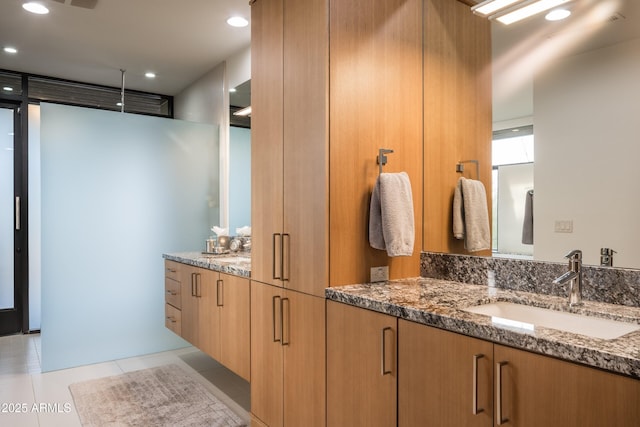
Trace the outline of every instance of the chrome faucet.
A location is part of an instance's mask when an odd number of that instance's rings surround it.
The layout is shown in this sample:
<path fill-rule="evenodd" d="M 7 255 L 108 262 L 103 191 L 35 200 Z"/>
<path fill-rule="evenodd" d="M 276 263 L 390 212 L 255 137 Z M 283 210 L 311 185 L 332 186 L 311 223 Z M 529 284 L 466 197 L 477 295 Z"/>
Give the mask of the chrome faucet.
<path fill-rule="evenodd" d="M 556 278 L 552 283 L 563 285 L 570 281 L 569 298 L 569 306 L 575 306 L 582 305 L 582 250 L 573 250 L 564 257 L 569 259 L 569 271 Z"/>

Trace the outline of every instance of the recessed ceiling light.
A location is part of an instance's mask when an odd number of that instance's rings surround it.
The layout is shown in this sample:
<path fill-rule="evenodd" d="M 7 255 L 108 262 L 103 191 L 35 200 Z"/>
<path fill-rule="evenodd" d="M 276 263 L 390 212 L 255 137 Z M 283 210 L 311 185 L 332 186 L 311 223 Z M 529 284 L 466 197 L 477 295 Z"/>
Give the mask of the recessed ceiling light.
<path fill-rule="evenodd" d="M 565 19 L 571 15 L 570 11 L 566 9 L 555 9 L 557 10 L 553 10 L 546 15 L 545 19 L 549 21 L 557 21 Z"/>
<path fill-rule="evenodd" d="M 2 88 L 4 89 L 2 90 L 9 92 L 13 91 L 13 88 L 11 87 L 6 86 Z"/>
<path fill-rule="evenodd" d="M 246 27 L 248 24 L 248 20 L 242 17 L 238 16 L 234 16 L 227 19 L 227 23 L 231 26 L 236 27 Z"/>
<path fill-rule="evenodd" d="M 14 54 L 18 52 L 16 48 L 12 47 L 4 47 L 4 52 L 12 54 Z"/>
<path fill-rule="evenodd" d="M 527 3 L 522 7 L 507 13 L 496 18 L 498 21 L 506 25 L 509 25 L 555 7 L 570 1 L 571 0 L 538 0 L 533 2 Z"/>
<path fill-rule="evenodd" d="M 34 2 L 27 2 L 22 5 L 23 8 L 27 11 L 36 14 L 47 14 L 49 13 L 49 9 L 47 7 L 40 3 Z"/>
<path fill-rule="evenodd" d="M 152 72 L 146 72 L 145 75 L 145 77 L 150 78 L 155 78 L 156 76 L 156 74 Z"/>
<path fill-rule="evenodd" d="M 117 102 L 116 106 L 122 107 L 120 106 L 124 105 L 120 102 Z"/>

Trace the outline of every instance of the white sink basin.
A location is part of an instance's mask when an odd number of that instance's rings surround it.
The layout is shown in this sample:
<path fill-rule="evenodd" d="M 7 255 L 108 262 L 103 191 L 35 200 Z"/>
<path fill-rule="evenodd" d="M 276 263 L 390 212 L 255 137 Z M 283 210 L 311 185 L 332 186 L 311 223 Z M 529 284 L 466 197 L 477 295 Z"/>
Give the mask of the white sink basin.
<path fill-rule="evenodd" d="M 635 331 L 640 330 L 640 325 L 636 324 L 564 312 L 531 306 L 506 302 L 498 302 L 465 308 L 464 311 L 491 316 L 493 324 L 532 331 L 538 326 L 545 327 L 602 339 L 614 339 Z"/>

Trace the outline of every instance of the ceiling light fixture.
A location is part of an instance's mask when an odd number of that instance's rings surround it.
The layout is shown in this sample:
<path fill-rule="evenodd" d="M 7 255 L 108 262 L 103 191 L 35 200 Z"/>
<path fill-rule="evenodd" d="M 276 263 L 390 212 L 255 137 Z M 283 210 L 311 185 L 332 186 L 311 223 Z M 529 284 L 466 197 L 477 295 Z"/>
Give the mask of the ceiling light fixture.
<path fill-rule="evenodd" d="M 472 10 L 475 14 L 487 17 L 492 20 L 496 20 L 506 25 L 509 25 L 553 8 L 568 2 L 572 0 L 517 0 L 513 1 L 507 0 L 488 0 L 473 7 Z"/>
<path fill-rule="evenodd" d="M 13 91 L 13 88 L 11 87 L 6 86 L 2 88 L 4 89 L 2 90 L 9 92 Z"/>
<path fill-rule="evenodd" d="M 571 15 L 571 11 L 570 11 L 566 9 L 557 9 L 550 11 L 545 17 L 546 20 L 551 21 L 557 21 L 565 19 Z"/>
<path fill-rule="evenodd" d="M 36 2 L 26 2 L 28 3 L 23 3 L 22 7 L 27 11 L 36 14 L 41 14 L 39 15 L 47 14 L 49 13 L 49 9 L 47 7 L 40 3 Z"/>
<path fill-rule="evenodd" d="M 19 51 L 16 48 L 12 47 L 4 47 L 4 52 L 12 54 L 15 54 Z"/>
<path fill-rule="evenodd" d="M 233 115 L 240 116 L 250 116 L 252 111 L 251 106 L 248 106 L 233 113 Z"/>
<path fill-rule="evenodd" d="M 145 78 L 146 77 L 151 79 L 156 77 L 156 74 L 152 72 L 146 72 L 145 74 Z"/>
<path fill-rule="evenodd" d="M 228 18 L 226 22 L 231 26 L 236 27 L 244 27 L 248 26 L 248 20 L 243 17 L 239 16 L 233 16 L 229 18 Z"/>
<path fill-rule="evenodd" d="M 516 3 L 522 0 L 489 0 L 472 7 L 471 10 L 476 14 L 484 16 L 488 16 L 515 3 Z"/>
<path fill-rule="evenodd" d="M 230 87 L 229 92 L 234 93 L 238 90 L 235 88 L 231 88 Z"/>

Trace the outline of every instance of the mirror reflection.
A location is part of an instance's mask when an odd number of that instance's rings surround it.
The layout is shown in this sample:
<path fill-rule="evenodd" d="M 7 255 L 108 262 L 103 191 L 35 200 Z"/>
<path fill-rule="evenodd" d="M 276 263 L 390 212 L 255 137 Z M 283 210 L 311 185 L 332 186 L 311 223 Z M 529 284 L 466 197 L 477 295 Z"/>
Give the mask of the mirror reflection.
<path fill-rule="evenodd" d="M 233 88 L 229 95 L 230 103 L 229 155 L 229 230 L 234 235 L 237 228 L 251 225 L 251 120 L 250 113 L 246 114 L 247 109 L 251 104 L 251 82 L 249 80 Z"/>
<path fill-rule="evenodd" d="M 547 261 L 562 261 L 566 252 L 577 248 L 583 251 L 585 264 L 600 265 L 602 249 L 614 250 L 601 260 L 613 263 L 614 267 L 640 267 L 640 249 L 636 244 L 640 226 L 636 219 L 640 201 L 638 189 L 640 148 L 635 124 L 640 110 L 640 18 L 640 2 L 633 0 L 590 1 L 584 0 L 564 5 L 572 14 L 562 21 L 546 21 L 544 14 L 507 26 L 497 22 L 492 23 L 493 51 L 493 175 L 493 249 L 496 256 L 524 257 Z M 533 229 L 529 236 L 527 232 L 528 221 Z"/>

